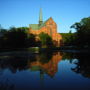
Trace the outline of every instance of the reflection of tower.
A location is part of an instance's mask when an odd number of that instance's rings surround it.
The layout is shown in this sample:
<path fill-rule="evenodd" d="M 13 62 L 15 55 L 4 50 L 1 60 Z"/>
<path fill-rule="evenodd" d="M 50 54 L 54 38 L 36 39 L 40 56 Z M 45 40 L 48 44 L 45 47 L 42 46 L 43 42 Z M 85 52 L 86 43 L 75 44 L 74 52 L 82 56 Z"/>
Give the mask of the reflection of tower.
<path fill-rule="evenodd" d="M 52 57 L 51 58 L 47 56 L 44 52 L 43 55 L 38 54 L 38 55 L 35 55 L 35 60 L 33 62 L 30 62 L 30 63 L 28 62 L 28 65 L 29 65 L 31 71 L 32 70 L 32 71 L 40 71 L 40 85 L 42 90 L 44 89 L 44 74 L 46 74 L 53 78 L 58 70 L 58 64 L 62 60 L 62 54 L 60 52 L 56 52 L 52 54 Z M 46 59 L 48 59 L 46 60 Z M 50 54 L 50 53 L 49 53 Z M 47 57 L 47 58 L 46 58 Z M 49 60 L 48 60 L 49 59 Z"/>
<path fill-rule="evenodd" d="M 44 86 L 44 72 L 41 68 L 40 71 L 40 83 L 42 89 Z"/>

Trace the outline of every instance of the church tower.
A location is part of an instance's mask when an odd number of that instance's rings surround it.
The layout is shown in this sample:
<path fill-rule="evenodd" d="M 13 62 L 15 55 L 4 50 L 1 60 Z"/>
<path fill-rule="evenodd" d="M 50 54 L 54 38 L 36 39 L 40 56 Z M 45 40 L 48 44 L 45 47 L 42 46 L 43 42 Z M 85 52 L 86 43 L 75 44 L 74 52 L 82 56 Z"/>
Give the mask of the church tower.
<path fill-rule="evenodd" d="M 39 20 L 39 24 L 40 26 L 43 22 L 42 13 L 42 8 L 40 8 Z"/>

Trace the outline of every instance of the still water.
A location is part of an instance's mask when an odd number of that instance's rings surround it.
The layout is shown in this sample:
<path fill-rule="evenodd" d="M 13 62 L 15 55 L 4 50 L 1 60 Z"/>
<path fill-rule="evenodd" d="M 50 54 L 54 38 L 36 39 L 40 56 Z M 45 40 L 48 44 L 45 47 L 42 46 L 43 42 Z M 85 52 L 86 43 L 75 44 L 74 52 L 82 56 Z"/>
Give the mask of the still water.
<path fill-rule="evenodd" d="M 83 90 L 90 90 L 90 61 L 89 54 L 87 53 L 73 53 L 55 52 L 51 52 L 36 54 L 32 54 L 26 51 L 27 52 L 23 51 L 25 52 L 15 51 L 17 52 L 4 52 L 0 53 L 0 90 L 23 90 L 40 89 L 44 90 L 44 89 L 48 90 L 51 89 L 55 90 L 59 89 L 64 90 L 74 90 L 72 89 L 78 90 L 82 89 Z"/>

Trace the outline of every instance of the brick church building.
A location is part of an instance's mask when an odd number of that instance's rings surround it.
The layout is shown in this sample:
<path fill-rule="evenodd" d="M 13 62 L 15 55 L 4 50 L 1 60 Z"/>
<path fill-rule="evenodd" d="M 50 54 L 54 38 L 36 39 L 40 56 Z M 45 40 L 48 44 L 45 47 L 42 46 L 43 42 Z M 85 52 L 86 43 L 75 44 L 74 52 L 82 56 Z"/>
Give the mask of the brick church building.
<path fill-rule="evenodd" d="M 40 9 L 39 22 L 39 24 L 30 24 L 29 29 L 29 33 L 32 34 L 36 35 L 37 37 L 37 39 L 39 39 L 38 35 L 43 32 L 51 36 L 53 41 L 53 44 L 56 46 L 60 46 L 62 42 L 62 36 L 58 33 L 57 32 L 57 25 L 52 18 L 51 16 L 48 20 L 47 20 L 43 22 L 42 15 L 42 9 Z"/>

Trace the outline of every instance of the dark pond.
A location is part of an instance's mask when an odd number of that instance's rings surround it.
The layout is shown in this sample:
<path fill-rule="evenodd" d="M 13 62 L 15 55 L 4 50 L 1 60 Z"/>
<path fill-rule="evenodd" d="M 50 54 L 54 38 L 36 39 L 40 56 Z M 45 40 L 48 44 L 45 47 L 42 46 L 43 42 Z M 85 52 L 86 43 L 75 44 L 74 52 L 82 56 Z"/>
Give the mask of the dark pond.
<path fill-rule="evenodd" d="M 63 90 L 74 90 L 72 89 L 79 90 L 90 90 L 90 57 L 88 53 L 73 53 L 55 52 L 50 52 L 38 54 L 30 54 L 30 53 L 26 51 L 22 52 L 17 51 L 15 52 L 1 52 L 0 55 L 0 90 L 20 90 L 43 89 L 41 90 L 47 89 L 45 90 L 51 89 L 58 90 L 56 89 Z"/>

